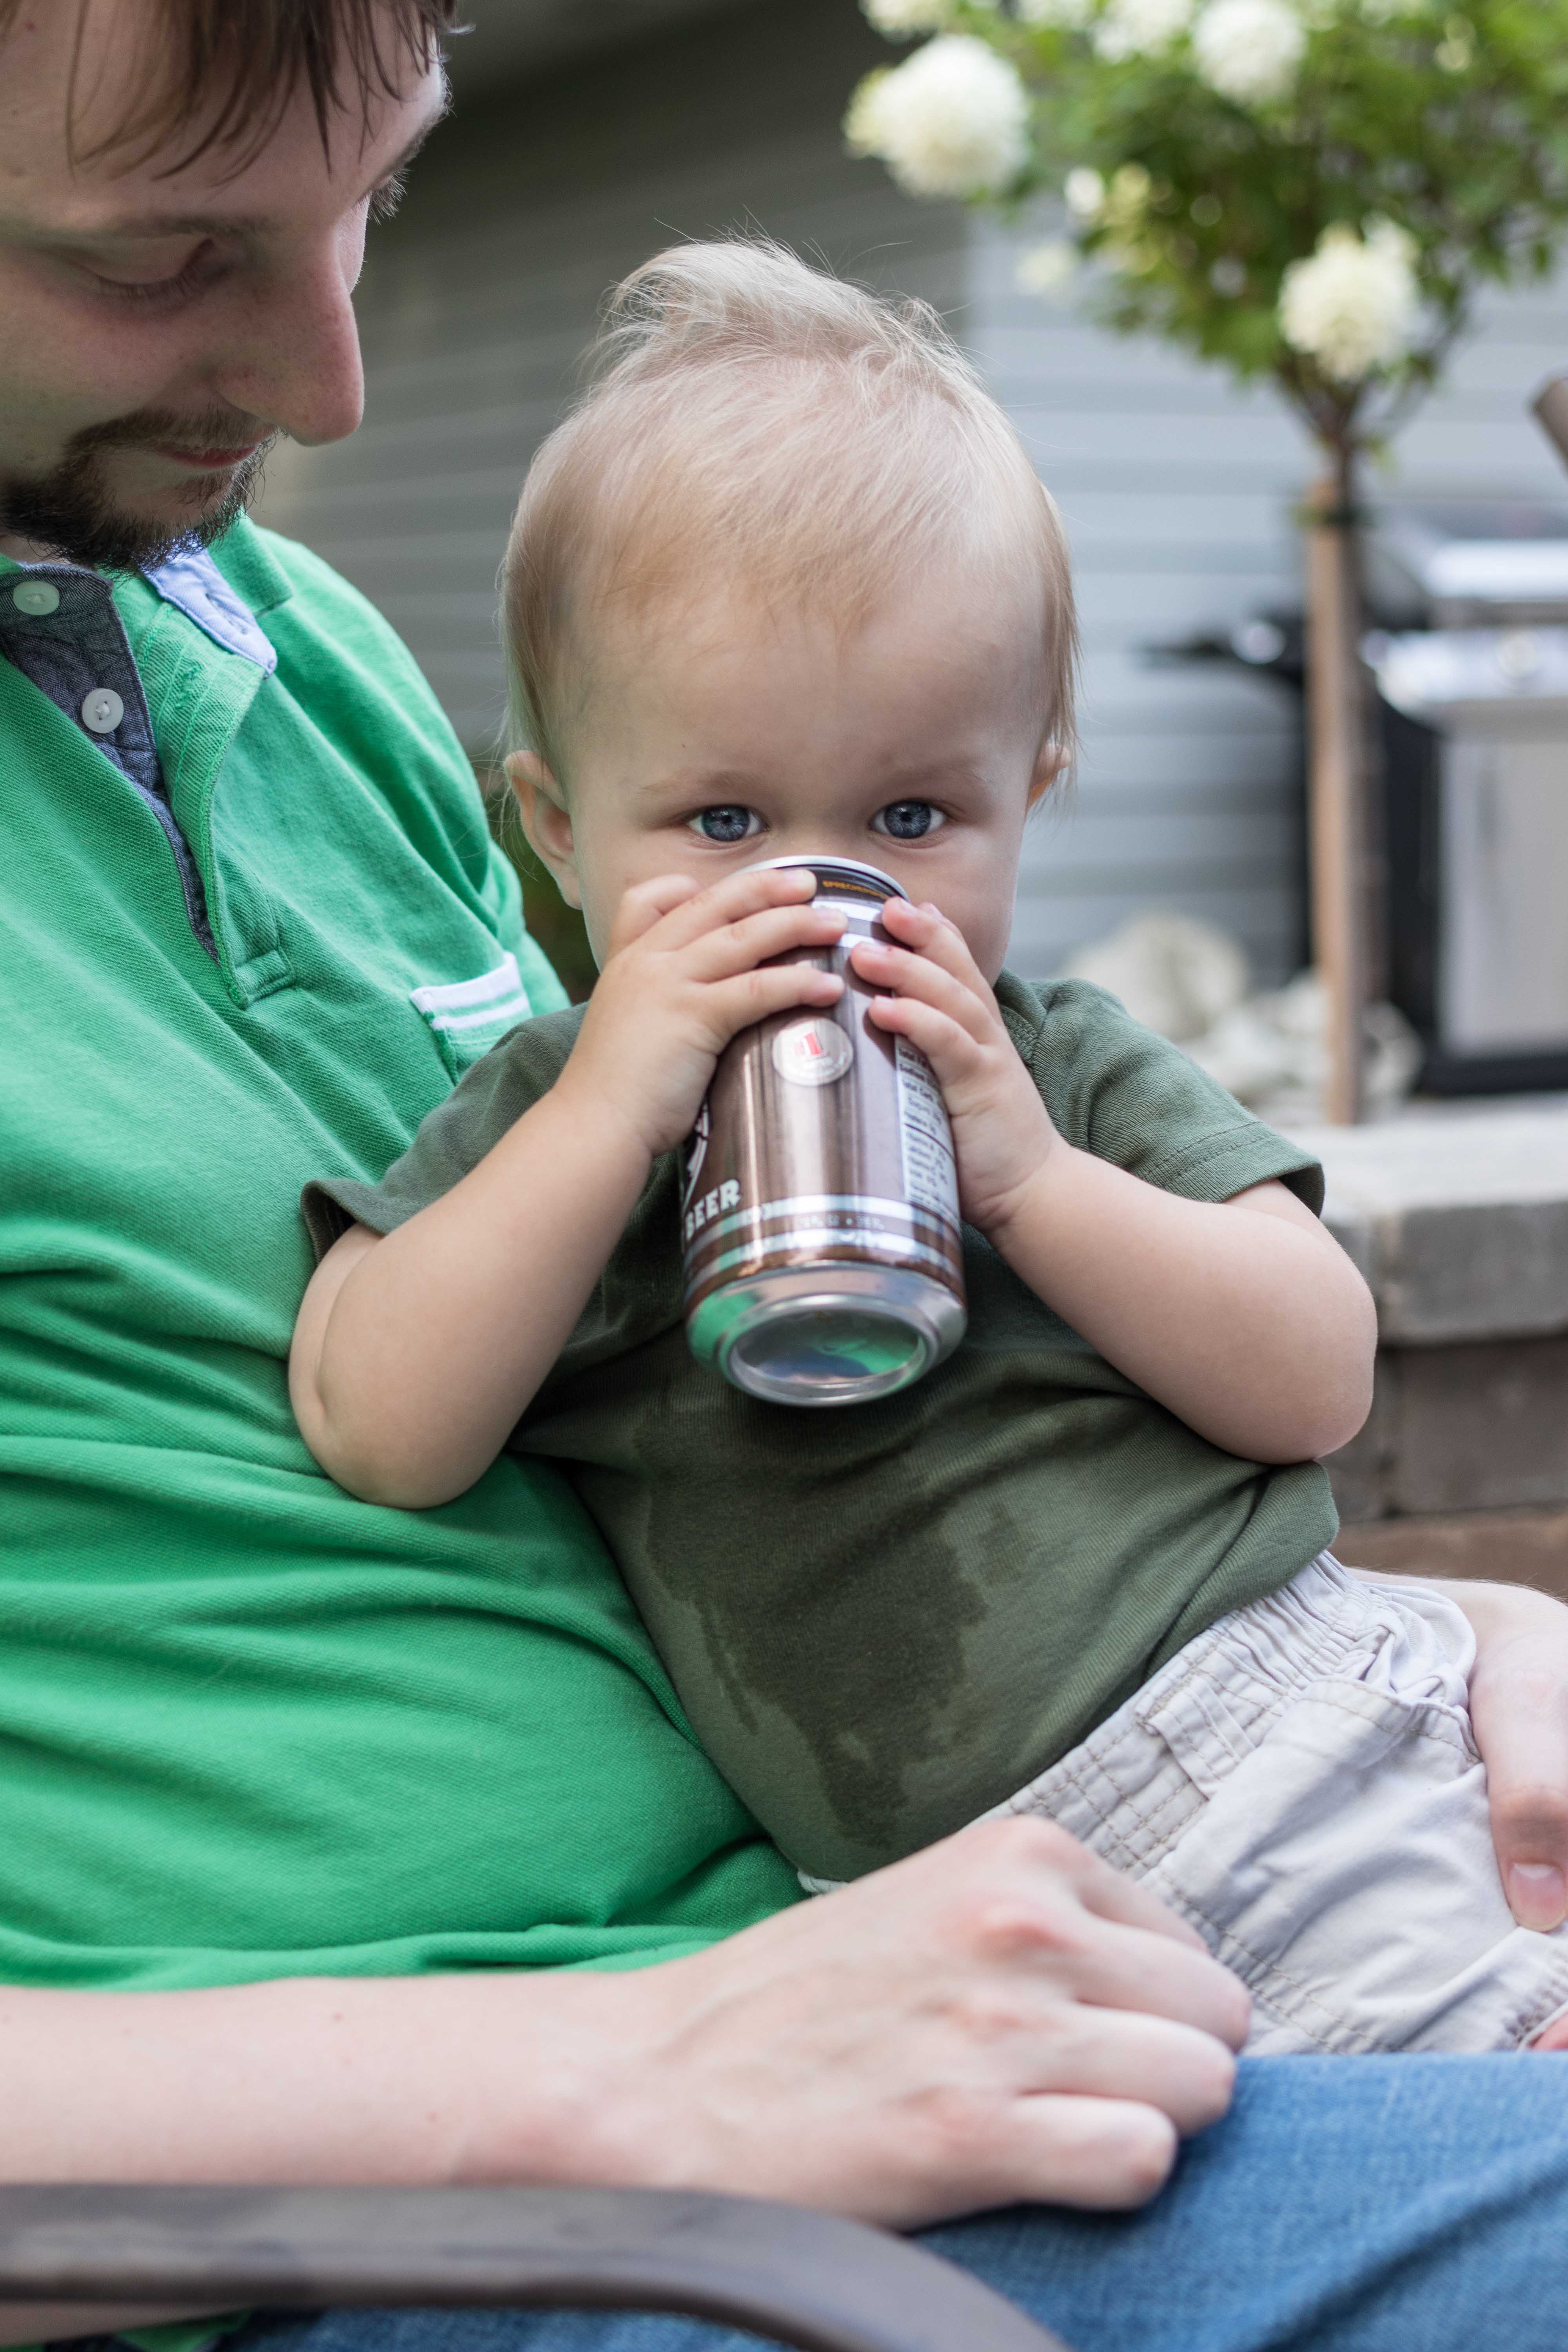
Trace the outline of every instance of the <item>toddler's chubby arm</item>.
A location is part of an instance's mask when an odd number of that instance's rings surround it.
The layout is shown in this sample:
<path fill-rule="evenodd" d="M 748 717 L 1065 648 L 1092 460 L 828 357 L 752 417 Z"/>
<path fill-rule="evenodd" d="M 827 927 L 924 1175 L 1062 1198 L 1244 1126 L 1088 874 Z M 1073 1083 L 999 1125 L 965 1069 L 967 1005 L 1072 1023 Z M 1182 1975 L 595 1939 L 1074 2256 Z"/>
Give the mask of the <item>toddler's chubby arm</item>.
<path fill-rule="evenodd" d="M 465 1492 L 493 1461 L 563 1346 L 637 1199 L 655 1158 L 689 1134 L 718 1055 L 737 1031 L 794 1004 L 827 1005 L 842 992 L 842 980 L 811 963 L 765 964 L 766 958 L 837 940 L 843 919 L 811 905 L 815 879 L 805 871 L 750 869 L 702 891 L 690 877 L 667 877 L 627 891 L 578 1042 L 557 1083 L 450 1192 L 383 1238 L 357 1226 L 341 1238 L 319 1266 L 300 1311 L 290 1359 L 290 1398 L 307 1445 L 331 1475 L 363 1498 L 409 1508 L 430 1507 Z"/>
<path fill-rule="evenodd" d="M 1312 1214 L 1279 1182 L 1259 1184 L 1220 1205 L 1184 1200 L 1065 1142 L 1058 1134 L 960 932 L 933 908 L 890 900 L 882 919 L 900 945 L 857 944 L 852 958 L 861 976 L 891 992 L 872 1008 L 879 1025 L 905 1034 L 931 1059 L 953 1122 L 963 1209 L 1033 1290 L 1115 1366 L 1210 1442 L 1251 1460 L 1285 1464 L 1332 1451 L 1358 1431 L 1370 1406 L 1376 1314 L 1358 1271 Z"/>

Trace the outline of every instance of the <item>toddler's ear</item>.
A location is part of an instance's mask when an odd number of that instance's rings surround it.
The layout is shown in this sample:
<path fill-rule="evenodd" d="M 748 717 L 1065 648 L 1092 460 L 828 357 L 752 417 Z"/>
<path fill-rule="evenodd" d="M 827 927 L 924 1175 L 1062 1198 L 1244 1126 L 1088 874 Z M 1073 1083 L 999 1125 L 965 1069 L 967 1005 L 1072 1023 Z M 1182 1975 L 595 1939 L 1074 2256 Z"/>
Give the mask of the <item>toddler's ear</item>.
<path fill-rule="evenodd" d="M 522 826 L 531 846 L 545 864 L 568 906 L 580 909 L 583 898 L 577 874 L 574 829 L 563 790 L 541 754 L 530 750 L 510 753 L 502 764 L 517 803 Z"/>

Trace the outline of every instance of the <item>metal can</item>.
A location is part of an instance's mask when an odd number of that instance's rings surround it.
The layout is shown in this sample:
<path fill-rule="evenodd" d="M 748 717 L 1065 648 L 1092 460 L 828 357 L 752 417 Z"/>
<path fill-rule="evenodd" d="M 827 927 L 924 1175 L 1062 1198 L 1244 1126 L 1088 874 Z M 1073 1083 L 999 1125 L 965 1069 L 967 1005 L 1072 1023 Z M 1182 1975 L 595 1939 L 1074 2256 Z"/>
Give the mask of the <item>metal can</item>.
<path fill-rule="evenodd" d="M 890 877 L 860 861 L 793 856 L 767 862 L 814 872 L 818 899 L 847 918 L 840 942 L 792 956 L 841 974 L 846 991 L 831 1008 L 793 1008 L 738 1034 L 721 1056 L 686 1154 L 682 1204 L 686 1324 L 691 1351 L 743 1391 L 772 1402 L 804 1406 L 847 1405 L 888 1395 L 919 1379 L 958 1345 L 967 1320 L 952 1136 L 942 1092 L 924 1054 L 867 1018 L 876 990 L 851 969 L 847 955 L 858 939 L 889 939 L 879 916 L 888 898 L 907 896 Z"/>

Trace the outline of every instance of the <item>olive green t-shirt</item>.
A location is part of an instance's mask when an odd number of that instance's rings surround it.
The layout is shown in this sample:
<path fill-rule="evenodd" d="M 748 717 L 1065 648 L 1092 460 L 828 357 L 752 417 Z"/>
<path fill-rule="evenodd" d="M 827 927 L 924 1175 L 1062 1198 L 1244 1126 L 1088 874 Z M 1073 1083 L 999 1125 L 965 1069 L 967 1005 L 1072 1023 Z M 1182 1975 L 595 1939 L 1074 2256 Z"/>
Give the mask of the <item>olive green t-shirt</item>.
<path fill-rule="evenodd" d="M 955 1353 L 921 1382 L 881 1402 L 812 1413 L 745 1396 L 691 1359 L 683 1333 L 677 1155 L 661 1159 L 565 1349 L 510 1444 L 561 1464 L 603 1531 L 704 1746 L 787 1855 L 813 1874 L 850 1877 L 922 1845 L 1001 1801 L 1075 1745 L 1181 1646 L 1220 1615 L 1279 1586 L 1333 1538 L 1338 1520 L 1320 1465 L 1264 1466 L 1217 1449 L 1143 1392 L 1040 1301 L 973 1228 L 963 1234 L 970 1328 Z M 1032 987 L 1005 974 L 997 991 L 1007 1027 L 1065 1139 L 1178 1195 L 1215 1202 L 1273 1178 L 1321 1208 L 1321 1171 L 1102 992 L 1074 981 Z M 306 1214 L 321 1248 L 352 1218 L 385 1232 L 449 1189 L 552 1084 L 574 1043 L 580 1011 L 531 1021 L 502 1041 L 432 1115 L 379 1186 L 335 1181 L 306 1191 Z"/>

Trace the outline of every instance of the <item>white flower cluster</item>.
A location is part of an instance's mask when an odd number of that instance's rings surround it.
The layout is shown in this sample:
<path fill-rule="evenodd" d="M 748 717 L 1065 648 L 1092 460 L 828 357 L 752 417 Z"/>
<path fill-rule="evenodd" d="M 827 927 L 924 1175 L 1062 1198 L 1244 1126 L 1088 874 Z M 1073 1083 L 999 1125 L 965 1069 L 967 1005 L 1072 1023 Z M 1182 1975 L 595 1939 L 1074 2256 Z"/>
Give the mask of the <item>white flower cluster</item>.
<path fill-rule="evenodd" d="M 1118 62 L 1168 48 L 1187 30 L 1193 16 L 1193 0 L 1109 0 L 1093 34 L 1095 52 L 1108 62 Z"/>
<path fill-rule="evenodd" d="M 944 35 L 931 40 L 897 68 L 867 77 L 855 94 L 844 127 L 852 151 L 881 159 L 905 191 L 919 196 L 958 197 L 998 194 L 1016 179 L 1030 154 L 1028 95 L 1016 68 L 984 42 L 970 36 Z"/>
<path fill-rule="evenodd" d="M 1065 293 L 1077 277 L 1080 261 L 1077 248 L 1068 239 L 1049 240 L 1022 251 L 1016 262 L 1016 282 L 1021 289 L 1048 299 Z"/>
<path fill-rule="evenodd" d="M 1193 37 L 1194 58 L 1199 74 L 1218 94 L 1244 106 L 1284 99 L 1293 87 L 1306 44 L 1307 29 L 1299 10 L 1287 0 L 1213 0 L 1197 21 Z"/>
<path fill-rule="evenodd" d="M 1310 358 L 1332 381 L 1350 384 L 1404 358 L 1415 345 L 1422 305 L 1415 268 L 1417 248 L 1408 234 L 1389 221 L 1369 223 L 1364 239 L 1346 224 L 1325 228 L 1311 257 L 1289 265 L 1283 278 L 1279 314 L 1281 332 L 1288 345 Z"/>
<path fill-rule="evenodd" d="M 1074 218 L 1087 225 L 1098 222 L 1106 201 L 1106 184 L 1102 174 L 1090 167 L 1079 166 L 1069 172 L 1065 181 L 1063 194 L 1068 209 Z"/>
<path fill-rule="evenodd" d="M 876 30 L 893 39 L 940 30 L 952 14 L 951 0 L 861 0 L 863 13 Z"/>

